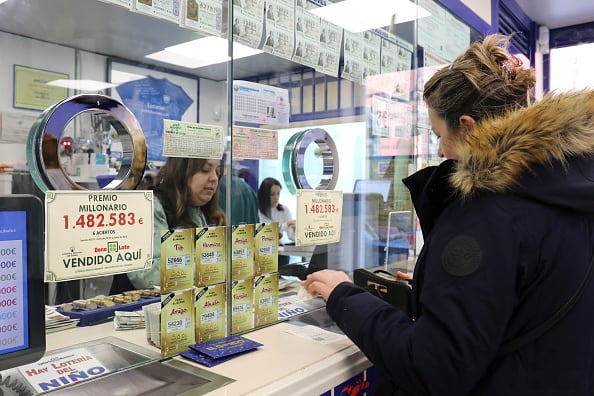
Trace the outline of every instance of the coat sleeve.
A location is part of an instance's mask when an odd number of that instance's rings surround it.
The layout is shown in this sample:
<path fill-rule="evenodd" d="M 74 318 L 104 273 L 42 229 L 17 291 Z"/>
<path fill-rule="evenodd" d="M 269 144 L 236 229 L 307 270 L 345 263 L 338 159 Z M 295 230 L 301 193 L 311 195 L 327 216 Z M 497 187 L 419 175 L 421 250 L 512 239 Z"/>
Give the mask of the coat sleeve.
<path fill-rule="evenodd" d="M 396 308 L 352 284 L 342 282 L 331 294 L 327 303 L 327 311 L 349 338 L 362 350 L 372 363 L 385 373 L 399 386 L 410 394 L 419 395 L 468 394 L 476 385 L 494 358 L 505 332 L 505 326 L 511 316 L 517 298 L 515 286 L 520 247 L 514 227 L 505 211 L 496 208 L 492 210 L 471 206 L 463 209 L 459 207 L 448 208 L 442 215 L 425 244 L 420 271 L 414 275 L 418 320 L 412 321 Z"/>

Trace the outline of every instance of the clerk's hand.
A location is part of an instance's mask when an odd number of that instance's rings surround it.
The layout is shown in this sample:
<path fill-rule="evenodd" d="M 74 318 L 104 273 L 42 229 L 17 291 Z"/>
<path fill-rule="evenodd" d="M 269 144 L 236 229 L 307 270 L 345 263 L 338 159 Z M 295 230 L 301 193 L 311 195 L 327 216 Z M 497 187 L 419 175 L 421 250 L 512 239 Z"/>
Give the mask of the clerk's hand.
<path fill-rule="evenodd" d="M 329 296 L 337 285 L 345 281 L 352 282 L 349 276 L 345 273 L 341 271 L 331 270 L 326 269 L 309 274 L 306 279 L 301 284 L 307 291 L 309 293 L 314 296 L 320 295 L 324 300 L 328 300 Z"/>

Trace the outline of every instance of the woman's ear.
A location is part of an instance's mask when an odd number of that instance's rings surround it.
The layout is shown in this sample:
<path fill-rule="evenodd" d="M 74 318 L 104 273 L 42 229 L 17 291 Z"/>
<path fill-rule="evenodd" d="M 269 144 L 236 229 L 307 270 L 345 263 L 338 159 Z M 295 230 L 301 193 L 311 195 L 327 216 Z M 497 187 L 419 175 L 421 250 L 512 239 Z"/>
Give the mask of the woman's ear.
<path fill-rule="evenodd" d="M 459 118 L 459 124 L 463 127 L 467 129 L 473 127 L 476 122 L 471 116 L 467 115 L 461 115 Z"/>

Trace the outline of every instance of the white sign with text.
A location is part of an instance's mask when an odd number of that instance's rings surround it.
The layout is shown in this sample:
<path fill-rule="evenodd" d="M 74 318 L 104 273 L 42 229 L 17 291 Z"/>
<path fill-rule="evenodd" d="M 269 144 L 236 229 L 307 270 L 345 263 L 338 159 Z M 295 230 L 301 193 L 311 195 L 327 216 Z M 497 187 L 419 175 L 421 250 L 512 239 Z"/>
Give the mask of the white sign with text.
<path fill-rule="evenodd" d="M 149 268 L 152 262 L 153 242 L 153 192 L 137 190 L 129 191 L 47 191 L 45 200 L 46 210 L 45 233 L 46 258 L 45 265 L 46 281 L 60 281 L 92 277 L 127 272 Z"/>

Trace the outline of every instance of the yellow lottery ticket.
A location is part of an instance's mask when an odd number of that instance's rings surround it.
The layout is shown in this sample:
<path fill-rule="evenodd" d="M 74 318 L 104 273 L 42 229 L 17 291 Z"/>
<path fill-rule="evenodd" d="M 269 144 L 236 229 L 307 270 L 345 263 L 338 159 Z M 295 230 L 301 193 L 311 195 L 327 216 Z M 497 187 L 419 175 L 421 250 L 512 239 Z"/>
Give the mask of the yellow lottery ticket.
<path fill-rule="evenodd" d="M 254 293 L 255 327 L 273 323 L 278 321 L 278 309 L 279 277 L 278 273 L 271 273 L 256 277 L 254 281 Z"/>
<path fill-rule="evenodd" d="M 254 276 L 254 224 L 243 224 L 245 225 L 233 226 L 232 229 L 232 279 L 243 279 Z"/>
<path fill-rule="evenodd" d="M 260 275 L 279 271 L 278 270 L 278 248 L 279 242 L 278 225 L 277 221 L 272 223 L 262 223 L 256 225 L 255 236 L 255 275 Z"/>
<path fill-rule="evenodd" d="M 195 271 L 194 260 L 194 228 L 185 228 L 187 229 L 167 230 L 162 232 L 161 239 L 161 292 L 166 292 L 185 289 L 192 287 L 194 283 L 194 275 Z"/>
<path fill-rule="evenodd" d="M 196 241 L 195 245 L 196 259 L 196 286 L 202 286 L 224 282 L 226 278 L 226 270 L 227 266 L 226 253 L 226 227 L 220 226 L 221 227 L 196 228 Z"/>
<path fill-rule="evenodd" d="M 197 289 L 195 306 L 196 314 L 196 343 L 223 338 L 227 335 L 226 330 L 227 305 L 226 296 L 226 289 L 224 283 L 206 286 Z"/>
<path fill-rule="evenodd" d="M 162 356 L 172 356 L 188 348 L 188 345 L 195 343 L 195 321 L 194 298 L 194 288 L 163 294 L 161 296 L 161 352 Z"/>
<path fill-rule="evenodd" d="M 240 333 L 252 329 L 254 321 L 253 312 L 253 278 L 246 279 L 238 280 L 232 282 L 232 302 L 231 306 L 232 312 L 232 324 L 231 328 L 232 334 Z"/>

